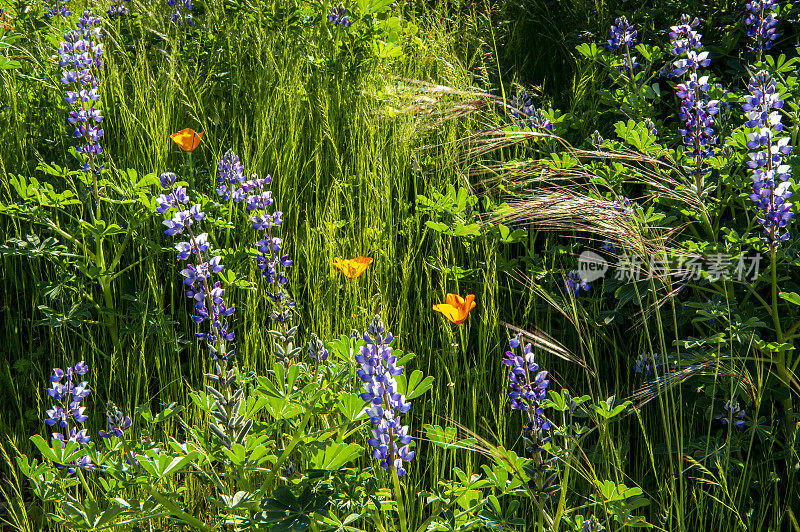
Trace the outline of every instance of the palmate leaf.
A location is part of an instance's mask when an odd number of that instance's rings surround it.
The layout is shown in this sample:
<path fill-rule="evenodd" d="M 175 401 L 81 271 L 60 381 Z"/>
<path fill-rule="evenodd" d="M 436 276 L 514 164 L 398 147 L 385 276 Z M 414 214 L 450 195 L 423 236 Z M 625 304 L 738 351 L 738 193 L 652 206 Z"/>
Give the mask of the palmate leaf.
<path fill-rule="evenodd" d="M 361 398 L 359 394 L 345 392 L 340 394 L 339 393 L 337 407 L 342 414 L 346 417 L 348 421 L 353 421 L 366 416 L 364 408 L 365 406 L 365 401 Z"/>
<path fill-rule="evenodd" d="M 327 506 L 330 499 L 324 494 L 312 492 L 308 487 L 298 498 L 293 494 L 289 488 L 284 486 L 276 489 L 272 492 L 271 497 L 263 499 L 260 506 L 263 511 L 254 515 L 252 520 L 255 527 L 262 527 L 266 524 L 271 532 L 303 532 L 309 529 L 311 525 L 311 514 L 323 516 L 327 515 Z"/>
<path fill-rule="evenodd" d="M 423 378 L 423 374 L 420 370 L 416 370 L 408 377 L 404 374 L 397 377 L 398 387 L 399 393 L 405 395 L 407 400 L 410 400 L 420 396 L 429 391 L 432 387 L 434 379 L 431 375 Z"/>
<path fill-rule="evenodd" d="M 309 461 L 309 466 L 311 469 L 324 470 L 337 470 L 344 466 L 346 463 L 356 459 L 363 453 L 363 446 L 354 443 L 350 444 L 335 442 L 324 448 L 318 449 L 311 457 Z"/>

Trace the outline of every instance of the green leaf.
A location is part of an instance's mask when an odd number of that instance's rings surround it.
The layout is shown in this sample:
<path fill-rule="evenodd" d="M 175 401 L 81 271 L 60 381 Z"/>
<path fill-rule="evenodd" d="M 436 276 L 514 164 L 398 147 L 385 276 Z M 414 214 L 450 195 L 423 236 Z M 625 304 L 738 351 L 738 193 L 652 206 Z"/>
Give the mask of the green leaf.
<path fill-rule="evenodd" d="M 322 449 L 318 449 L 311 457 L 309 461 L 309 467 L 313 469 L 324 470 L 337 470 L 344 466 L 346 463 L 356 459 L 363 453 L 363 446 L 354 443 L 350 444 L 335 442 Z"/>
<path fill-rule="evenodd" d="M 787 301 L 796 305 L 800 305 L 800 296 L 795 292 L 780 292 L 779 295 L 781 298 Z"/>
<path fill-rule="evenodd" d="M 422 395 L 431 389 L 434 378 L 430 376 L 423 378 L 423 373 L 419 370 L 415 370 L 407 379 L 405 374 L 404 374 L 397 377 L 398 387 L 398 392 L 406 396 L 406 400 L 410 400 Z"/>

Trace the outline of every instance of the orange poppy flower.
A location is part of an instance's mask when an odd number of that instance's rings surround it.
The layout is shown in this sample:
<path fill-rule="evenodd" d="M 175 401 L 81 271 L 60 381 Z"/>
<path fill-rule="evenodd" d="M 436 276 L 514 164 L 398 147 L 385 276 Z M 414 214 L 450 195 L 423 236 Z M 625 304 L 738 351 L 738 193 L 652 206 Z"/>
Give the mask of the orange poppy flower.
<path fill-rule="evenodd" d="M 191 152 L 198 147 L 203 135 L 203 132 L 195 132 L 192 128 L 187 128 L 171 135 L 170 138 L 182 149 L 187 152 Z"/>
<path fill-rule="evenodd" d="M 360 256 L 352 259 L 344 259 L 337 257 L 334 258 L 333 266 L 340 270 L 344 275 L 350 279 L 356 278 L 363 274 L 371 263 L 373 262 L 373 258 Z"/>
<path fill-rule="evenodd" d="M 434 310 L 441 313 L 450 321 L 455 324 L 462 324 L 467 318 L 469 313 L 476 305 L 474 295 L 470 294 L 463 298 L 459 295 L 447 293 L 446 298 L 446 302 L 442 304 L 433 305 Z"/>

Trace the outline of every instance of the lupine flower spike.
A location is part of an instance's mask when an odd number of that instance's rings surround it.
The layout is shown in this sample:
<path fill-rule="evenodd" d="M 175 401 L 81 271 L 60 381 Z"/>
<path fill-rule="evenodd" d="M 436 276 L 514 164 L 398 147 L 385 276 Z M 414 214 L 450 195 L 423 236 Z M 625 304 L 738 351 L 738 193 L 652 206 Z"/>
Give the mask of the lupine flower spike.
<path fill-rule="evenodd" d="M 553 125 L 545 115 L 543 110 L 535 108 L 532 103 L 530 98 L 525 91 L 521 91 L 513 97 L 509 103 L 509 109 L 512 116 L 517 122 L 519 127 L 523 129 L 527 128 L 533 130 L 537 130 L 541 132 L 548 132 L 552 131 Z"/>
<path fill-rule="evenodd" d="M 402 424 L 401 416 L 410 410 L 411 404 L 407 402 L 405 396 L 398 392 L 396 377 L 403 373 L 403 367 L 396 366 L 397 360 L 390 345 L 394 339 L 392 334 L 386 332 L 380 317 L 376 315 L 363 337 L 365 344 L 355 358 L 362 368 L 356 372 L 365 390 L 361 397 L 367 404 L 365 410 L 373 425 L 372 436 L 368 441 L 374 458 L 378 459 L 382 468 L 386 469 L 393 468 L 399 477 L 405 476 L 407 472 L 405 465 L 414 458 L 416 452 L 409 450 L 412 438 L 409 434 L 409 427 Z"/>
<path fill-rule="evenodd" d="M 582 532 L 602 532 L 604 529 L 603 525 L 599 521 L 596 517 L 592 516 L 584 521 L 582 525 Z"/>
<path fill-rule="evenodd" d="M 723 412 L 716 416 L 717 419 L 720 419 L 722 424 L 726 426 L 732 422 L 733 426 L 740 429 L 745 427 L 745 422 L 746 412 L 734 398 L 724 403 Z"/>
<path fill-rule="evenodd" d="M 168 0 L 167 4 L 175 9 L 171 17 L 171 22 L 177 26 L 181 26 L 185 25 L 194 27 L 195 23 L 191 13 L 194 7 L 194 2 L 191 0 Z"/>
<path fill-rule="evenodd" d="M 567 292 L 574 295 L 579 295 L 581 290 L 588 292 L 591 289 L 591 285 L 582 279 L 578 270 L 571 270 L 568 274 L 565 280 L 565 287 Z"/>
<path fill-rule="evenodd" d="M 332 265 L 339 270 L 349 279 L 353 279 L 358 277 L 364 273 L 368 267 L 372 264 L 373 260 L 371 257 L 365 257 L 361 256 L 351 259 L 344 259 L 336 256 Z"/>
<path fill-rule="evenodd" d="M 711 88 L 708 76 L 701 76 L 699 69 L 710 64 L 707 51 L 703 51 L 701 40 L 702 35 L 694 30 L 700 24 L 697 18 L 692 19 L 689 15 L 683 15 L 680 24 L 672 27 L 669 35 L 672 40 L 672 54 L 679 58 L 673 62 L 674 68 L 672 74 L 677 77 L 682 76 L 688 72 L 688 78 L 677 85 L 677 96 L 681 100 L 680 117 L 685 127 L 678 129 L 687 148 L 688 155 L 694 158 L 697 185 L 702 185 L 702 162 L 714 154 L 712 147 L 717 141 L 713 127 L 715 115 L 719 113 L 719 101 L 709 100 L 707 94 Z"/>
<path fill-rule="evenodd" d="M 779 5 L 777 1 L 771 0 L 751 0 L 746 3 L 746 7 L 748 14 L 745 19 L 745 23 L 747 27 L 746 34 L 754 40 L 748 45 L 749 49 L 758 51 L 760 56 L 761 51 L 771 49 L 773 42 L 777 37 L 776 28 L 778 21 L 775 11 L 777 10 Z"/>
<path fill-rule="evenodd" d="M 773 249 L 790 237 L 786 228 L 793 216 L 792 204 L 787 201 L 791 196 L 791 169 L 784 159 L 791 152 L 790 136 L 783 134 L 781 109 L 784 103 L 777 89 L 775 79 L 765 71 L 758 71 L 749 82 L 750 95 L 745 96 L 746 101 L 743 105 L 747 120 L 744 125 L 755 130 L 748 137 L 747 147 L 754 151 L 749 154 L 748 166 L 752 169 L 752 192 L 749 196 L 759 211 L 758 221 L 763 227 L 766 243 Z"/>
<path fill-rule="evenodd" d="M 51 384 L 46 393 L 56 402 L 46 413 L 44 423 L 49 427 L 58 427 L 60 431 L 52 434 L 53 438 L 60 441 L 63 447 L 68 441 L 83 444 L 91 441 L 86 429 L 78 430 L 78 425 L 83 423 L 89 418 L 85 414 L 85 407 L 81 406 L 80 402 L 90 394 L 86 381 L 77 382 L 77 376 L 86 374 L 90 368 L 82 361 L 64 371 L 59 368 L 53 368 L 53 374 L 50 378 Z M 88 456 L 83 456 L 79 461 L 68 464 L 54 464 L 60 469 L 67 469 L 69 473 L 74 474 L 78 468 L 91 469 L 94 465 Z"/>
<path fill-rule="evenodd" d="M 130 14 L 130 12 L 126 6 L 131 0 L 117 0 L 111 2 L 108 12 L 109 17 L 113 18 L 118 17 L 122 17 L 126 16 Z"/>
<path fill-rule="evenodd" d="M 98 434 L 103 438 L 122 437 L 127 429 L 132 425 L 132 421 L 130 417 L 124 415 L 117 407 L 114 403 L 109 401 L 106 408 L 107 431 L 100 430 Z"/>
<path fill-rule="evenodd" d="M 65 18 L 69 17 L 72 13 L 68 8 L 69 0 L 55 0 L 53 4 L 49 6 L 44 15 L 49 19 L 55 16 L 61 16 Z"/>
<path fill-rule="evenodd" d="M 158 213 L 171 213 L 173 217 L 162 222 L 166 227 L 165 234 L 172 236 L 183 235 L 189 239 L 175 245 L 178 260 L 191 262 L 180 272 L 184 279 L 184 292 L 187 297 L 193 300 L 195 313 L 191 318 L 198 324 L 209 323 L 208 330 L 196 333 L 197 338 L 207 341 L 213 360 L 227 361 L 235 352 L 228 344 L 234 340 L 234 333 L 228 330 L 228 325 L 225 320 L 233 314 L 235 306 L 226 304 L 224 297 L 225 292 L 219 281 L 213 283 L 213 275 L 223 271 L 220 255 L 208 258 L 210 247 L 207 233 L 197 233 L 193 226 L 204 219 L 205 215 L 199 204 L 189 205 L 189 197 L 185 188 L 176 184 L 177 176 L 172 173 L 165 173 L 160 176 L 161 186 L 168 192 L 158 197 Z"/>
<path fill-rule="evenodd" d="M 618 51 L 622 56 L 622 64 L 618 69 L 629 72 L 639 66 L 635 56 L 631 56 L 631 50 L 635 45 L 638 33 L 628 21 L 624 15 L 616 19 L 609 31 L 609 37 L 608 44 L 606 48 L 611 51 Z"/>
<path fill-rule="evenodd" d="M 339 6 L 334 7 L 331 11 L 327 16 L 328 22 L 334 25 L 339 26 L 349 27 L 351 23 L 346 7 L 340 4 Z"/>
<path fill-rule="evenodd" d="M 462 297 L 456 294 L 448 294 L 446 296 L 446 302 L 442 304 L 437 304 L 433 306 L 433 310 L 441 313 L 450 321 L 455 324 L 461 324 L 465 322 L 470 312 L 476 305 L 475 296 L 470 294 L 465 297 Z"/>
<path fill-rule="evenodd" d="M 66 101 L 72 108 L 67 119 L 74 128 L 74 135 L 83 142 L 76 149 L 83 157 L 83 171 L 98 173 L 103 167 L 97 163 L 97 158 L 103 151 L 100 141 L 104 132 L 100 127 L 103 117 L 96 103 L 100 100 L 99 86 L 101 74 L 103 70 L 103 52 L 102 35 L 100 27 L 101 19 L 94 16 L 89 11 L 85 11 L 77 23 L 75 30 L 71 30 L 64 34 L 64 38 L 58 50 L 60 66 L 62 70 L 61 82 L 66 88 Z"/>

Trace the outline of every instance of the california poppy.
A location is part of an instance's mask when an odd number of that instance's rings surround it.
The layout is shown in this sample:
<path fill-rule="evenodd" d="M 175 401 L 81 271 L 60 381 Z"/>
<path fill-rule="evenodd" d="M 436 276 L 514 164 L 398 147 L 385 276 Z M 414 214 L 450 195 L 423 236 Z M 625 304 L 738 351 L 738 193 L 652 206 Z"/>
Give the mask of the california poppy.
<path fill-rule="evenodd" d="M 192 128 L 187 128 L 171 135 L 170 138 L 182 149 L 187 152 L 191 152 L 198 147 L 203 135 L 203 132 L 195 132 Z"/>
<path fill-rule="evenodd" d="M 360 256 L 352 259 L 344 259 L 337 257 L 334 259 L 333 266 L 340 270 L 344 275 L 350 279 L 356 278 L 363 274 L 371 263 L 373 262 L 373 258 Z"/>
<path fill-rule="evenodd" d="M 434 305 L 433 309 L 441 313 L 454 324 L 461 324 L 466 320 L 469 313 L 476 305 L 474 295 L 470 294 L 463 298 L 459 295 L 447 293 L 446 298 L 446 303 Z"/>

